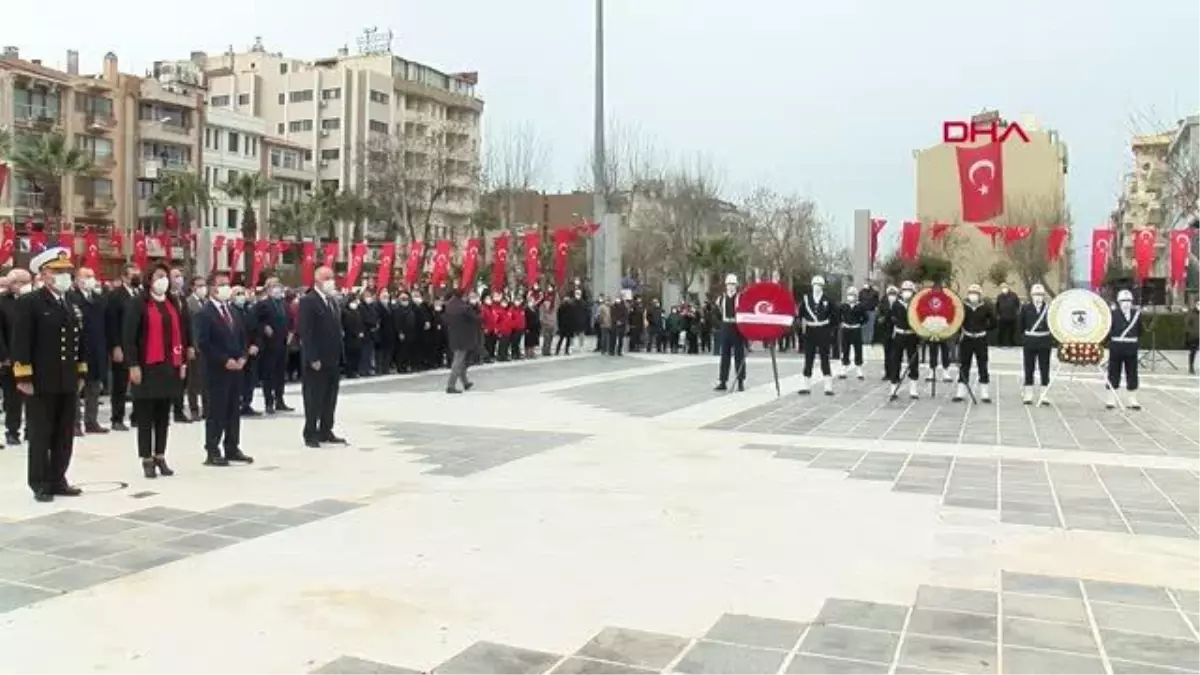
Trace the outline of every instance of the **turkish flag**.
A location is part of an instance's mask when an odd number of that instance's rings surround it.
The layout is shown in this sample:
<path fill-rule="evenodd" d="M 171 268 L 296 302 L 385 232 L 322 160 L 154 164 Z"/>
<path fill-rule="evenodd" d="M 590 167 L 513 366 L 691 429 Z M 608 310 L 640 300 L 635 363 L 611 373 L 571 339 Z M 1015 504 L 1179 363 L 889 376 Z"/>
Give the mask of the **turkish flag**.
<path fill-rule="evenodd" d="M 124 257 L 124 239 L 122 231 L 114 227 L 110 232 L 110 243 L 115 252 L 118 257 Z"/>
<path fill-rule="evenodd" d="M 59 245 L 64 248 L 69 252 L 70 259 L 74 262 L 75 256 L 75 237 L 74 226 L 64 219 L 61 224 L 59 236 Z"/>
<path fill-rule="evenodd" d="M 996 239 L 1004 233 L 1004 228 L 997 225 L 986 224 L 976 225 L 976 227 L 979 231 L 990 239 L 993 247 L 996 245 Z"/>
<path fill-rule="evenodd" d="M 228 243 L 231 248 L 229 256 L 229 269 L 231 274 L 236 270 L 239 261 L 243 261 L 243 257 L 245 252 L 245 240 L 240 238 L 235 238 Z M 242 271 L 244 273 L 248 271 L 243 264 Z"/>
<path fill-rule="evenodd" d="M 440 288 L 448 276 L 450 267 L 451 241 L 443 239 L 436 242 L 434 249 L 434 256 L 430 282 L 432 287 L 436 289 Z"/>
<path fill-rule="evenodd" d="M 350 290 L 357 282 L 362 270 L 367 248 L 366 242 L 359 242 L 351 245 L 351 256 L 347 266 L 347 271 L 343 281 L 343 290 Z"/>
<path fill-rule="evenodd" d="M 311 241 L 304 241 L 301 246 L 301 255 L 302 259 L 301 264 L 302 282 L 305 287 L 313 286 L 314 278 L 316 255 L 316 243 Z"/>
<path fill-rule="evenodd" d="M 1049 262 L 1056 262 L 1061 259 L 1067 242 L 1069 237 L 1069 229 L 1065 226 L 1059 225 L 1053 227 L 1048 238 L 1046 255 Z"/>
<path fill-rule="evenodd" d="M 84 234 L 85 250 L 83 260 L 83 265 L 91 269 L 95 272 L 98 272 L 101 262 L 99 248 L 99 235 L 93 227 L 89 226 Z"/>
<path fill-rule="evenodd" d="M 491 288 L 492 292 L 499 292 L 503 290 L 507 276 L 507 263 L 509 251 L 510 235 L 505 233 L 496 236 L 493 240 L 493 262 Z"/>
<path fill-rule="evenodd" d="M 554 254 L 554 267 L 556 284 L 560 286 L 564 285 L 566 276 L 569 248 L 574 238 L 574 234 L 570 229 L 561 227 L 555 230 L 553 236 L 555 249 Z"/>
<path fill-rule="evenodd" d="M 921 229 L 921 223 L 918 221 L 905 221 L 902 226 L 901 239 L 899 253 L 902 260 L 909 261 L 915 260 L 918 254 L 920 241 Z"/>
<path fill-rule="evenodd" d="M 1115 231 L 1111 229 L 1095 229 L 1092 233 L 1090 281 L 1093 291 L 1102 287 L 1112 251 L 1112 246 L 1115 239 Z"/>
<path fill-rule="evenodd" d="M 328 242 L 323 245 L 323 266 L 333 268 L 338 254 L 339 244 L 336 240 L 331 242 Z"/>
<path fill-rule="evenodd" d="M 952 225 L 948 223 L 936 222 L 930 227 L 930 236 L 933 241 L 940 241 L 945 237 Z"/>
<path fill-rule="evenodd" d="M 222 251 L 225 247 L 226 239 L 224 235 L 215 235 L 212 242 L 212 256 L 210 274 L 216 272 L 218 265 L 218 260 Z"/>
<path fill-rule="evenodd" d="M 31 230 L 29 233 L 30 251 L 33 255 L 41 252 L 46 249 L 46 232 L 43 230 Z"/>
<path fill-rule="evenodd" d="M 581 237 L 592 236 L 599 230 L 600 226 L 598 223 L 588 222 L 585 221 L 574 226 L 572 231 L 573 231 L 574 236 Z"/>
<path fill-rule="evenodd" d="M 406 288 L 411 288 L 418 281 L 424 256 L 424 243 L 420 241 L 414 241 L 410 243 L 406 263 L 403 282 Z"/>
<path fill-rule="evenodd" d="M 271 241 L 262 239 L 254 241 L 254 246 L 252 267 L 249 286 L 254 287 L 258 287 L 259 278 L 267 260 L 269 253 Z"/>
<path fill-rule="evenodd" d="M 10 220 L 2 220 L 0 227 L 0 235 L 2 235 L 2 240 L 0 240 L 0 265 L 7 263 L 12 257 L 14 253 L 16 245 L 16 229 Z"/>
<path fill-rule="evenodd" d="M 540 252 L 539 248 L 541 239 L 540 233 L 537 229 L 526 232 L 523 236 L 524 259 L 525 265 L 525 278 L 526 286 L 531 286 L 538 281 L 540 274 Z"/>
<path fill-rule="evenodd" d="M 1139 281 L 1145 280 L 1151 273 L 1154 260 L 1154 249 L 1156 241 L 1156 229 L 1151 227 L 1135 230 L 1134 251 L 1134 255 L 1136 266 L 1136 275 Z"/>
<path fill-rule="evenodd" d="M 165 260 L 171 260 L 173 257 L 173 247 L 172 236 L 170 232 L 163 232 L 156 235 L 163 250 L 163 256 Z"/>
<path fill-rule="evenodd" d="M 140 271 L 145 272 L 148 267 L 148 252 L 146 238 L 146 233 L 138 231 L 134 233 L 134 264 Z"/>
<path fill-rule="evenodd" d="M 386 289 L 390 282 L 394 266 L 395 258 L 396 246 L 395 242 L 388 242 L 381 245 L 380 250 L 380 258 L 377 275 L 376 283 L 378 289 Z"/>
<path fill-rule="evenodd" d="M 9 167 L 6 163 L 0 162 L 0 196 L 2 196 L 4 191 L 9 171 Z"/>
<path fill-rule="evenodd" d="M 955 147 L 959 176 L 962 217 L 963 222 L 982 222 L 998 216 L 1003 212 L 1004 200 L 1002 154 L 1001 143 L 991 143 L 974 147 Z"/>
<path fill-rule="evenodd" d="M 1032 228 L 1027 226 L 1008 226 L 1004 228 L 1004 240 L 1006 247 L 1010 247 L 1014 244 L 1031 236 L 1032 232 Z"/>
<path fill-rule="evenodd" d="M 1170 277 L 1172 285 L 1182 286 L 1185 282 L 1191 244 L 1191 238 L 1197 231 L 1190 228 L 1172 230 L 1169 235 L 1170 253 Z"/>
<path fill-rule="evenodd" d="M 173 231 L 179 226 L 179 219 L 176 210 L 172 207 L 168 206 L 164 211 L 163 217 L 165 230 Z"/>
<path fill-rule="evenodd" d="M 869 253 L 869 268 L 873 268 L 877 257 L 878 247 L 878 241 L 879 235 L 886 225 L 886 219 L 878 218 L 871 220 L 871 228 L 868 255 Z"/>
<path fill-rule="evenodd" d="M 479 255 L 482 241 L 478 238 L 471 238 L 466 241 L 466 246 L 464 251 L 462 267 L 462 273 L 460 281 L 460 288 L 465 291 L 469 291 L 473 286 L 478 270 Z"/>

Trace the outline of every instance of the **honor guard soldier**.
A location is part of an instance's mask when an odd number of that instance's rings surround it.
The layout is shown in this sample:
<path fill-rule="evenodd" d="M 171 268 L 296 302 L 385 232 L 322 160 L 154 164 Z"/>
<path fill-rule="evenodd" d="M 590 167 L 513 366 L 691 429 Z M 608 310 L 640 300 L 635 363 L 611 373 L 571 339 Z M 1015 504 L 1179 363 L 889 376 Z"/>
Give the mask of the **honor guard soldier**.
<path fill-rule="evenodd" d="M 1108 379 L 1110 390 L 1105 407 L 1111 409 L 1117 406 L 1117 392 L 1120 386 L 1122 369 L 1124 371 L 1126 387 L 1129 393 L 1127 407 L 1133 410 L 1141 410 L 1136 393 L 1139 387 L 1138 358 L 1139 343 L 1142 330 L 1141 309 L 1133 307 L 1133 295 L 1128 289 L 1119 291 L 1117 298 L 1117 307 L 1112 314 L 1112 320 L 1108 337 L 1109 343 Z"/>
<path fill-rule="evenodd" d="M 1040 384 L 1043 389 L 1049 385 L 1050 377 L 1049 369 L 1052 344 L 1052 337 L 1048 325 L 1048 314 L 1049 308 L 1044 287 L 1040 284 L 1034 284 L 1031 289 L 1031 301 L 1022 306 L 1019 315 L 1020 326 L 1023 333 L 1023 367 L 1024 377 L 1022 395 L 1022 400 L 1025 405 L 1031 405 L 1034 400 L 1034 371 L 1036 367 L 1040 375 Z"/>
<path fill-rule="evenodd" d="M 725 294 L 719 299 L 720 335 L 720 351 L 719 382 L 714 390 L 726 392 L 732 356 L 736 379 L 736 387 L 738 391 L 744 391 L 744 381 L 746 372 L 744 340 L 737 329 L 736 319 L 738 296 L 738 283 L 736 275 L 728 274 L 725 279 Z"/>
<path fill-rule="evenodd" d="M 893 347 L 893 325 L 891 315 L 891 308 L 899 300 L 899 289 L 893 285 L 889 285 L 886 289 L 885 295 L 877 311 L 877 328 L 881 335 L 884 369 L 882 381 L 890 381 L 890 366 Z"/>
<path fill-rule="evenodd" d="M 833 395 L 833 382 L 830 361 L 830 347 L 834 337 L 832 324 L 835 317 L 835 305 L 822 293 L 825 283 L 823 277 L 819 275 L 811 279 L 811 291 L 803 297 L 799 313 L 804 326 L 804 348 L 805 362 L 801 387 L 798 393 L 802 395 L 810 394 L 814 356 L 819 356 L 823 381 L 824 395 Z"/>
<path fill-rule="evenodd" d="M 38 502 L 49 502 L 57 496 L 77 496 L 82 490 L 67 483 L 66 475 L 72 455 L 78 395 L 87 373 L 85 343 L 81 338 L 82 314 L 65 296 L 73 284 L 73 268 L 70 252 L 63 247 L 53 247 L 34 257 L 29 269 L 43 282 L 41 288 L 18 299 L 12 348 L 13 372 L 17 388 L 26 396 L 28 420 L 28 482 Z"/>
<path fill-rule="evenodd" d="M 968 288 L 964 305 L 964 316 L 961 328 L 959 346 L 959 374 L 957 388 L 953 400 L 962 401 L 970 384 L 970 371 L 973 359 L 978 368 L 979 397 L 981 401 L 990 402 L 989 386 L 990 380 L 989 369 L 988 332 L 996 326 L 995 308 L 982 297 L 982 290 L 979 284 L 971 284 Z"/>
<path fill-rule="evenodd" d="M 853 353 L 856 377 L 860 380 L 864 379 L 862 350 L 863 346 L 863 332 L 868 320 L 867 308 L 859 301 L 859 295 L 857 289 L 852 286 L 846 291 L 846 299 L 837 312 L 842 320 L 839 328 L 841 349 L 841 359 L 842 367 L 839 375 L 839 379 L 845 379 L 849 373 L 851 349 Z"/>
<path fill-rule="evenodd" d="M 894 386 L 896 392 L 901 382 L 901 363 L 907 359 L 907 377 L 909 381 L 909 395 L 911 399 L 919 398 L 918 386 L 919 372 L 919 361 L 918 338 L 909 321 L 908 306 L 915 292 L 915 284 L 911 281 L 904 281 L 901 288 L 900 297 L 889 307 L 889 322 L 892 327 L 892 344 L 890 358 L 887 369 L 890 381 Z M 890 400 L 894 400 L 898 397 L 894 392 Z"/>

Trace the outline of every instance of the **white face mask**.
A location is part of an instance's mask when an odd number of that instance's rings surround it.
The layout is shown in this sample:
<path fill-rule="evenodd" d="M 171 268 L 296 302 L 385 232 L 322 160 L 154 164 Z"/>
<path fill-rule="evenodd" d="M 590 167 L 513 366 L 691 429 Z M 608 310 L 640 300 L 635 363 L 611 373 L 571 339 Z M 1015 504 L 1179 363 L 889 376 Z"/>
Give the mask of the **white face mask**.
<path fill-rule="evenodd" d="M 888 302 L 895 302 L 897 299 L 897 295 L 892 293 L 887 294 L 887 296 Z"/>
<path fill-rule="evenodd" d="M 1129 312 L 1132 306 L 1132 301 L 1128 300 L 1122 300 L 1117 303 L 1123 312 Z"/>
<path fill-rule="evenodd" d="M 576 299 L 580 299 L 582 297 L 582 293 L 580 291 L 576 291 L 574 294 L 574 296 Z"/>
<path fill-rule="evenodd" d="M 847 296 L 846 302 L 851 305 L 856 304 L 858 301 L 858 297 L 855 295 L 849 295 L 851 296 Z"/>
<path fill-rule="evenodd" d="M 908 290 L 901 291 L 901 298 L 906 301 L 912 298 L 913 292 Z"/>
<path fill-rule="evenodd" d="M 819 296 L 823 294 L 823 286 L 818 284 L 813 286 L 813 292 L 814 296 Z"/>
<path fill-rule="evenodd" d="M 1033 295 L 1032 298 L 1034 304 L 1039 305 L 1043 304 L 1044 299 L 1043 295 L 1037 294 L 1039 295 Z"/>
<path fill-rule="evenodd" d="M 169 279 L 165 277 L 160 277 L 153 280 L 151 284 L 151 291 L 154 295 L 161 296 L 166 293 L 167 290 L 170 283 Z"/>
<path fill-rule="evenodd" d="M 216 292 L 216 299 L 221 302 L 228 302 L 232 295 L 232 287 L 226 284 L 217 285 Z"/>
<path fill-rule="evenodd" d="M 735 295 L 737 291 L 736 285 L 730 284 L 726 286 L 726 295 L 731 296 Z"/>
<path fill-rule="evenodd" d="M 17 292 L 18 295 L 23 295 L 28 293 L 33 290 L 33 286 L 30 284 L 25 284 L 18 287 Z"/>
<path fill-rule="evenodd" d="M 420 296 L 412 296 L 412 301 L 418 304 L 422 302 L 422 297 Z"/>
<path fill-rule="evenodd" d="M 208 290 L 207 286 L 197 286 L 193 291 L 194 295 L 199 299 L 205 299 L 208 294 Z"/>
<path fill-rule="evenodd" d="M 278 286 L 271 288 L 269 292 L 269 297 L 276 299 L 282 298 L 284 294 L 283 288 Z"/>
<path fill-rule="evenodd" d="M 328 279 L 321 282 L 321 291 L 327 295 L 333 295 L 336 291 L 334 279 Z"/>
<path fill-rule="evenodd" d="M 73 282 L 72 275 L 68 273 L 58 273 L 53 276 L 53 285 L 56 290 L 61 293 L 65 292 L 70 289 Z"/>
<path fill-rule="evenodd" d="M 358 308 L 359 306 L 359 302 L 357 301 L 351 301 L 348 305 L 350 309 L 354 310 Z"/>
<path fill-rule="evenodd" d="M 242 295 L 238 295 L 234 297 L 233 302 L 236 306 L 243 306 L 246 302 L 246 297 Z"/>
<path fill-rule="evenodd" d="M 177 292 L 183 289 L 184 284 L 184 280 L 182 276 L 171 276 L 170 279 L 170 285 L 172 289 Z"/>
<path fill-rule="evenodd" d="M 967 296 L 968 302 L 974 304 L 978 304 L 980 300 L 980 295 L 977 293 L 968 293 Z"/>
<path fill-rule="evenodd" d="M 79 286 L 84 292 L 91 293 L 95 291 L 96 287 L 96 282 L 94 277 L 87 277 L 79 279 Z"/>

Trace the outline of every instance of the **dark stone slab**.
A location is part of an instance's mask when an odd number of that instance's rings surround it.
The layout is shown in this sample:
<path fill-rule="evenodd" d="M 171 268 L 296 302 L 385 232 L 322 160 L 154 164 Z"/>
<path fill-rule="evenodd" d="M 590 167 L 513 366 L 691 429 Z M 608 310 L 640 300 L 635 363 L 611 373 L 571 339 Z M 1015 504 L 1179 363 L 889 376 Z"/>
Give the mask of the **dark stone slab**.
<path fill-rule="evenodd" d="M 799 647 L 799 651 L 804 653 L 880 663 L 890 663 L 899 642 L 899 635 L 895 633 L 827 625 L 814 624 L 809 629 Z"/>
<path fill-rule="evenodd" d="M 434 669 L 433 673 L 460 674 L 490 673 L 509 674 L 544 673 L 562 658 L 557 655 L 500 644 L 480 641 L 472 645 L 465 650 Z"/>
<path fill-rule="evenodd" d="M 262 520 L 266 520 L 272 515 L 283 511 L 280 508 L 249 503 L 237 503 L 209 511 L 208 514 L 237 520 L 245 520 L 249 519 Z"/>
<path fill-rule="evenodd" d="M 756 647 L 790 650 L 796 645 L 806 625 L 802 623 L 762 617 L 732 614 L 725 614 L 705 634 L 704 639 Z"/>
<path fill-rule="evenodd" d="M 45 589 L 32 588 L 28 586 L 0 582 L 0 613 L 5 612 L 32 604 L 59 594 Z"/>
<path fill-rule="evenodd" d="M 1183 617 L 1176 609 L 1164 610 L 1127 605 L 1098 602 L 1091 602 L 1092 612 L 1098 628 L 1105 629 L 1121 630 L 1181 639 L 1195 639 L 1195 635 Z"/>
<path fill-rule="evenodd" d="M 229 518 L 202 513 L 193 515 L 167 521 L 170 527 L 187 530 L 198 531 L 206 531 L 237 522 L 237 520 Z"/>
<path fill-rule="evenodd" d="M 790 675 L 858 674 L 869 675 L 880 675 L 888 672 L 891 664 L 865 662 L 846 659 L 841 659 L 805 654 L 796 654 L 784 672 Z"/>
<path fill-rule="evenodd" d="M 138 510 L 124 514 L 121 518 L 148 523 L 164 523 L 189 516 L 197 515 L 197 512 L 160 506 L 156 506 Z"/>
<path fill-rule="evenodd" d="M 1088 621 L 1086 607 L 1082 599 L 1008 593 L 1003 593 L 1003 609 L 1005 617 L 1030 618 L 1045 621 L 1086 625 Z"/>
<path fill-rule="evenodd" d="M 918 589 L 915 607 L 919 609 L 932 609 L 974 613 L 989 616 L 996 616 L 998 609 L 997 594 L 991 591 L 987 591 L 951 588 L 922 585 Z"/>
<path fill-rule="evenodd" d="M 1131 584 L 1087 580 L 1083 581 L 1089 601 L 1117 603 L 1164 609 L 1174 609 L 1174 605 L 1164 588 Z"/>
<path fill-rule="evenodd" d="M 26 583 L 49 589 L 65 592 L 80 590 L 122 577 L 128 574 L 127 570 L 104 566 L 84 563 L 80 563 L 51 571 L 28 579 Z"/>
<path fill-rule="evenodd" d="M 1200 650 L 1195 640 L 1181 640 L 1163 637 L 1137 634 L 1114 630 L 1101 629 L 1100 633 L 1108 658 L 1180 669 L 1195 673 L 1200 669 Z"/>
<path fill-rule="evenodd" d="M 1060 675 L 1092 675 L 1105 672 L 1103 663 L 1098 656 L 1089 656 L 1050 651 L 1029 649 L 1005 645 L 1003 649 L 1004 673 L 1016 675 L 1043 675 L 1049 673 Z"/>
<path fill-rule="evenodd" d="M 1077 580 L 1071 579 L 1032 574 L 1027 574 L 1004 571 L 1002 575 L 1002 587 L 1005 592 L 1014 592 L 1026 594 L 1083 599 Z"/>
<path fill-rule="evenodd" d="M 577 652 L 578 656 L 660 670 L 664 668 L 678 656 L 689 643 L 688 639 L 676 636 L 614 627 L 606 627 Z"/>
<path fill-rule="evenodd" d="M 107 538 L 107 541 L 128 543 L 137 546 L 153 545 L 179 538 L 192 533 L 192 531 L 151 524 L 148 524 L 142 527 L 122 532 Z"/>
<path fill-rule="evenodd" d="M 71 546 L 53 550 L 55 556 L 81 561 L 88 561 L 129 550 L 135 546 L 130 543 L 108 538 L 104 539 L 95 539 Z"/>
<path fill-rule="evenodd" d="M 59 530 L 42 527 L 26 530 L 33 533 L 11 539 L 3 544 L 4 548 L 26 552 L 45 553 L 81 543 L 90 537 L 86 535 L 82 535 L 63 530 Z"/>
<path fill-rule="evenodd" d="M 342 656 L 312 671 L 313 674 L 330 675 L 402 675 L 417 674 L 422 671 L 413 670 L 376 662 L 348 656 Z"/>
<path fill-rule="evenodd" d="M 898 665 L 932 670 L 949 673 L 980 674 L 997 673 L 997 647 L 993 644 L 965 641 L 951 638 L 907 635 L 900 651 Z"/>
<path fill-rule="evenodd" d="M 34 576 L 73 564 L 70 560 L 36 553 L 6 550 L 0 550 L 0 580 L 7 581 L 22 581 Z"/>
<path fill-rule="evenodd" d="M 302 510 L 280 509 L 272 513 L 264 516 L 252 518 L 253 520 L 273 525 L 284 527 L 294 527 L 323 519 L 325 516 L 320 514 Z"/>
<path fill-rule="evenodd" d="M 198 532 L 185 535 L 178 538 L 162 542 L 158 545 L 163 549 L 174 551 L 188 555 L 192 555 L 216 550 L 237 543 L 240 539 Z"/>
<path fill-rule="evenodd" d="M 77 524 L 67 526 L 65 530 L 87 536 L 102 536 L 114 534 L 139 527 L 143 524 L 141 523 L 121 518 L 101 518 Z"/>
<path fill-rule="evenodd" d="M 906 630 L 910 634 L 914 634 L 965 639 L 987 642 L 995 642 L 997 638 L 997 619 L 993 616 L 932 609 L 916 608 L 912 613 Z"/>
<path fill-rule="evenodd" d="M 296 509 L 328 516 L 335 515 L 360 508 L 361 504 L 350 502 L 331 499 L 327 499 L 307 503 L 297 507 Z"/>
<path fill-rule="evenodd" d="M 149 547 L 144 547 L 99 559 L 97 563 L 106 566 L 121 568 L 130 572 L 139 572 L 173 562 L 186 557 L 185 553 L 161 548 Z"/>
<path fill-rule="evenodd" d="M 909 608 L 902 606 L 854 600 L 831 598 L 826 600 L 814 623 L 833 624 L 844 626 L 898 632 L 902 629 Z"/>
<path fill-rule="evenodd" d="M 103 517 L 87 513 L 68 509 L 28 519 L 22 522 L 27 525 L 60 528 L 76 526 L 100 519 Z"/>
<path fill-rule="evenodd" d="M 207 531 L 207 534 L 244 539 L 256 538 L 277 532 L 287 528 L 283 526 L 253 521 L 240 521 L 221 526 Z"/>
<path fill-rule="evenodd" d="M 1006 618 L 1003 625 L 1005 645 L 1046 649 L 1089 655 L 1099 654 L 1090 626 L 1051 623 L 1020 618 Z"/>
<path fill-rule="evenodd" d="M 744 673 L 753 675 L 760 674 L 764 675 L 776 673 L 787 655 L 786 651 L 756 648 L 715 642 L 699 641 L 693 645 L 676 665 L 673 670 L 680 673 L 724 675 Z"/>

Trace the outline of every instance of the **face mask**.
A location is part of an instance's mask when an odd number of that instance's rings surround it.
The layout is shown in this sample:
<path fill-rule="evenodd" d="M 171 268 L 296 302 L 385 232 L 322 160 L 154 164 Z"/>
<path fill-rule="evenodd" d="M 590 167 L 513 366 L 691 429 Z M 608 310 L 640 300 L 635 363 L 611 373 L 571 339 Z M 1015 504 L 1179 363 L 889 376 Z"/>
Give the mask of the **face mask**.
<path fill-rule="evenodd" d="M 232 294 L 232 287 L 226 284 L 217 285 L 216 292 L 216 299 L 222 302 L 228 302 Z"/>
<path fill-rule="evenodd" d="M 858 297 L 854 295 L 852 295 L 847 297 L 847 303 L 852 305 L 857 303 L 858 301 Z"/>
<path fill-rule="evenodd" d="M 405 297 L 401 297 L 399 300 L 399 304 L 402 306 L 407 306 L 411 303 L 410 302 L 409 298 Z"/>
<path fill-rule="evenodd" d="M 166 292 L 170 283 L 169 278 L 161 277 L 153 280 L 151 284 L 151 290 L 154 295 L 162 296 Z"/>
<path fill-rule="evenodd" d="M 435 311 L 439 312 L 443 310 L 443 306 L 440 304 L 435 304 L 434 307 Z"/>
<path fill-rule="evenodd" d="M 421 296 L 412 296 L 412 301 L 419 304 L 423 301 Z"/>
<path fill-rule="evenodd" d="M 813 287 L 813 291 L 814 295 L 821 295 L 823 292 L 823 286 L 819 285 L 814 285 Z"/>
<path fill-rule="evenodd" d="M 321 282 L 321 291 L 327 295 L 334 295 L 336 290 L 335 283 L 333 279 L 328 279 Z"/>
<path fill-rule="evenodd" d="M 370 304 L 374 302 L 374 298 L 372 297 L 368 296 L 363 298 L 363 302 Z"/>
<path fill-rule="evenodd" d="M 735 285 L 726 285 L 726 295 L 731 296 L 735 295 L 737 289 Z"/>
<path fill-rule="evenodd" d="M 1033 294 L 1032 299 L 1034 303 L 1039 305 L 1043 303 L 1044 299 L 1044 296 L 1040 295 L 1034 295 Z"/>
<path fill-rule="evenodd" d="M 1010 290 L 1006 287 L 1001 287 L 1000 292 L 1003 293 L 1008 293 L 1009 291 Z"/>
<path fill-rule="evenodd" d="M 357 301 L 353 301 L 348 304 L 349 308 L 353 310 L 358 308 L 359 304 L 359 302 Z"/>
<path fill-rule="evenodd" d="M 194 295 L 199 299 L 205 299 L 208 294 L 208 290 L 207 286 L 197 286 L 193 291 Z"/>
<path fill-rule="evenodd" d="M 478 305 L 480 303 L 480 299 L 475 297 L 469 299 L 470 304 L 474 305 Z"/>
<path fill-rule="evenodd" d="M 17 292 L 18 295 L 23 295 L 30 292 L 34 289 L 31 284 L 25 284 L 18 287 Z"/>
<path fill-rule="evenodd" d="M 96 288 L 96 282 L 94 277 L 88 277 L 80 279 L 79 284 L 82 290 L 89 293 L 93 292 Z"/>
<path fill-rule="evenodd" d="M 582 293 L 580 291 L 576 291 L 574 294 L 574 296 L 576 299 L 580 299 L 582 297 Z"/>
<path fill-rule="evenodd" d="M 912 297 L 913 293 L 912 291 L 908 291 L 906 290 L 901 292 L 901 298 L 906 301 Z"/>
<path fill-rule="evenodd" d="M 271 288 L 269 292 L 270 297 L 274 299 L 278 299 L 283 297 L 284 293 L 283 288 L 277 286 Z"/>
<path fill-rule="evenodd" d="M 1124 311 L 1129 311 L 1132 306 L 1132 301 L 1128 300 L 1122 300 L 1118 302 L 1119 307 Z"/>
<path fill-rule="evenodd" d="M 386 304 L 390 302 L 390 297 L 387 295 L 382 295 L 379 297 L 379 301 L 384 304 Z"/>
<path fill-rule="evenodd" d="M 73 281 L 72 276 L 68 273 L 56 273 L 53 278 L 53 285 L 56 290 L 61 293 L 65 292 L 70 289 Z"/>
<path fill-rule="evenodd" d="M 967 296 L 968 301 L 973 304 L 978 304 L 980 300 L 980 295 L 977 293 L 968 293 Z"/>
<path fill-rule="evenodd" d="M 179 276 L 171 276 L 170 279 L 170 285 L 173 290 L 178 291 L 183 288 L 183 277 Z"/>
<path fill-rule="evenodd" d="M 235 305 L 240 307 L 245 305 L 246 299 L 244 295 L 239 295 L 234 297 L 233 302 Z"/>
<path fill-rule="evenodd" d="M 507 301 L 502 301 L 501 304 L 502 307 L 507 308 L 509 304 Z"/>

